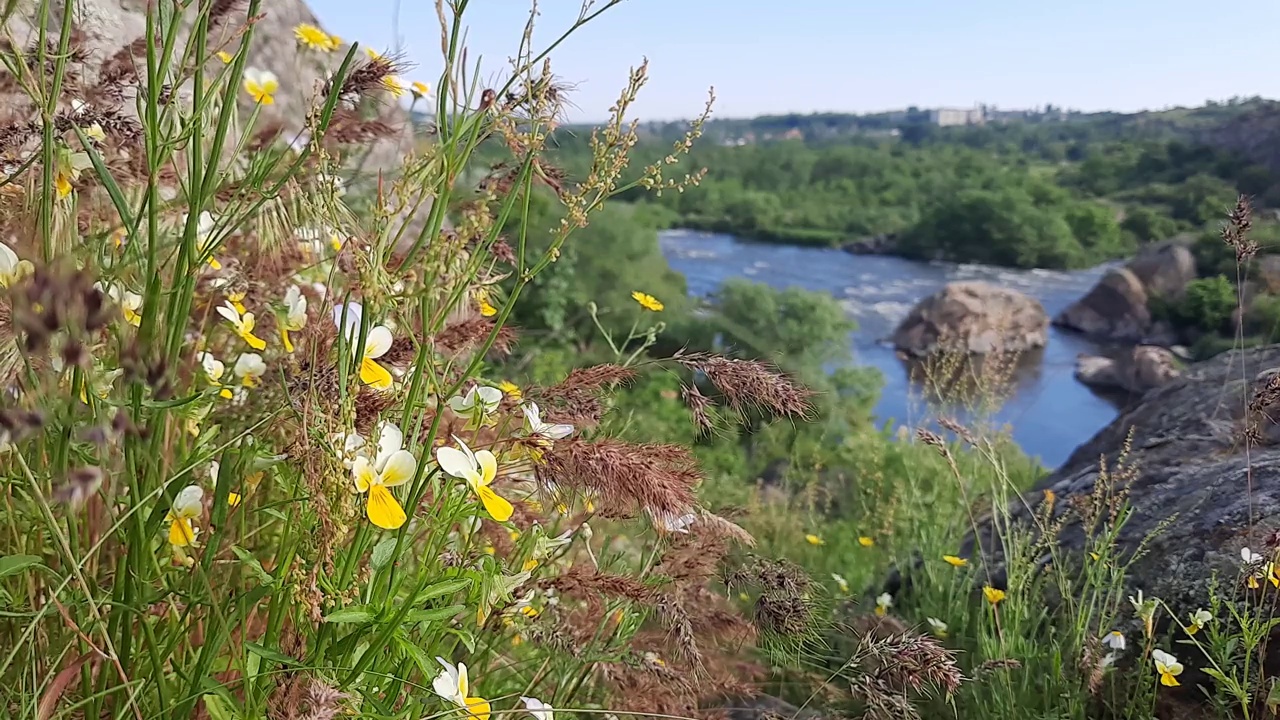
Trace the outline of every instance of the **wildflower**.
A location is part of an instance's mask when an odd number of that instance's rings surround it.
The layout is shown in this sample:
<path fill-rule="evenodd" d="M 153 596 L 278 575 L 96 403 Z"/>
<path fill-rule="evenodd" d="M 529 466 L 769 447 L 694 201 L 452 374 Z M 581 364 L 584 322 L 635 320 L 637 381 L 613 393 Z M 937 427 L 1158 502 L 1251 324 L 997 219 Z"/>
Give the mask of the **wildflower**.
<path fill-rule="evenodd" d="M 1119 652 L 1125 650 L 1127 645 L 1126 639 L 1123 633 L 1118 630 L 1113 630 L 1105 635 L 1101 641 L 1102 645 L 1115 651 Z"/>
<path fill-rule="evenodd" d="M 418 81 L 413 81 L 410 86 L 410 90 L 414 95 L 416 97 L 420 98 L 429 95 L 429 86 L 425 83 Z"/>
<path fill-rule="evenodd" d="M 476 301 L 480 314 L 484 317 L 492 317 L 498 315 L 498 309 L 490 303 L 487 290 L 483 289 L 476 290 Z"/>
<path fill-rule="evenodd" d="M 370 328 L 367 336 L 359 370 L 361 380 L 374 389 L 383 390 L 390 388 L 393 382 L 390 371 L 375 361 L 390 350 L 394 340 L 390 329 L 383 325 L 375 325 Z M 359 303 L 347 303 L 345 307 L 345 333 L 353 353 L 357 352 L 358 338 L 363 309 Z M 344 313 L 344 306 L 334 307 L 334 320 L 336 325 L 342 328 Z"/>
<path fill-rule="evenodd" d="M 490 515 L 499 522 L 505 522 L 511 517 L 513 510 L 511 503 L 496 494 L 490 486 L 497 474 L 497 461 L 492 452 L 484 449 L 474 452 L 462 441 L 455 438 L 462 450 L 446 446 L 436 450 L 436 457 L 440 468 L 450 475 L 465 480 L 476 494 Z"/>
<path fill-rule="evenodd" d="M 212 236 L 216 225 L 216 218 L 207 211 L 202 211 L 197 218 L 196 231 L 196 240 L 201 254 L 208 256 L 207 262 L 212 269 L 219 270 L 223 267 L 220 262 L 213 256 L 212 252 L 217 244 L 217 240 Z M 184 215 L 183 226 L 187 224 L 187 217 Z"/>
<path fill-rule="evenodd" d="M 968 561 L 967 559 L 952 555 L 944 555 L 943 560 L 954 567 L 964 567 L 968 565 Z"/>
<path fill-rule="evenodd" d="M 661 312 L 664 308 L 664 304 L 653 296 L 639 291 L 633 291 L 631 297 L 644 309 L 654 312 Z"/>
<path fill-rule="evenodd" d="M 87 153 L 79 152 L 73 153 L 63 148 L 58 154 L 55 160 L 55 169 L 54 180 L 56 192 L 59 199 L 67 198 L 73 190 L 72 183 L 78 180 L 81 172 L 93 166 Z"/>
<path fill-rule="evenodd" d="M 225 365 L 213 355 L 207 352 L 202 352 L 198 357 L 209 384 L 217 387 L 221 387 L 220 396 L 227 399 L 233 397 L 230 389 L 221 386 L 220 380 L 225 372 Z"/>
<path fill-rule="evenodd" d="M 226 297 L 226 301 L 230 303 L 241 314 L 247 312 L 247 308 L 243 305 L 243 301 L 248 294 L 242 290 L 237 292 L 229 292 Z"/>
<path fill-rule="evenodd" d="M 366 456 L 355 457 L 351 467 L 357 492 L 367 494 L 366 515 L 373 524 L 383 529 L 394 530 L 402 526 L 407 518 L 403 508 L 389 489 L 412 480 L 417 470 L 417 459 L 408 450 L 398 449 L 370 463 Z"/>
<path fill-rule="evenodd" d="M 875 614 L 879 616 L 884 616 L 892 605 L 892 596 L 887 592 L 879 595 L 876 599 L 876 603 Z"/>
<path fill-rule="evenodd" d="M 332 52 L 337 46 L 333 37 L 320 28 L 311 24 L 304 23 L 296 26 L 293 31 L 298 43 L 310 49 L 325 52 Z"/>
<path fill-rule="evenodd" d="M 229 64 L 233 61 L 233 56 L 229 53 L 225 51 L 218 51 L 215 56 L 224 64 Z"/>
<path fill-rule="evenodd" d="M 305 327 L 307 320 L 307 300 L 301 293 L 300 288 L 292 284 L 286 292 L 284 300 L 286 315 L 280 329 L 282 341 L 286 352 L 293 353 L 294 347 L 289 336 L 289 332 L 299 332 Z"/>
<path fill-rule="evenodd" d="M 14 250 L 4 243 L 0 243 L 0 287 L 7 288 L 13 285 L 34 271 L 34 267 L 30 261 L 19 259 Z"/>
<path fill-rule="evenodd" d="M 106 139 L 106 135 L 100 123 L 94 122 L 88 127 L 84 129 L 84 136 L 96 144 L 104 142 Z"/>
<path fill-rule="evenodd" d="M 503 397 L 502 391 L 494 387 L 475 385 L 464 396 L 455 396 L 449 399 L 448 405 L 458 415 L 470 417 L 472 421 L 477 427 L 485 422 L 488 415 L 496 411 Z"/>
<path fill-rule="evenodd" d="M 875 542 L 873 538 L 869 536 L 858 536 L 858 542 L 860 546 L 869 548 L 874 546 Z"/>
<path fill-rule="evenodd" d="M 216 311 L 232 325 L 239 337 L 255 350 L 265 349 L 266 341 L 253 334 L 255 323 L 254 314 L 250 312 L 242 314 L 228 301 L 222 306 L 217 307 Z"/>
<path fill-rule="evenodd" d="M 503 379 L 497 386 L 500 391 L 505 395 L 512 398 L 514 400 L 519 401 L 522 397 L 522 392 L 518 386 L 511 382 Z"/>
<path fill-rule="evenodd" d="M 490 715 L 490 704 L 482 698 L 469 696 L 469 682 L 466 665 L 462 662 L 456 666 L 437 656 L 438 662 L 445 668 L 433 681 L 433 689 L 442 698 L 468 711 L 470 716 L 479 720 L 488 720 Z"/>
<path fill-rule="evenodd" d="M 935 636 L 941 638 L 946 638 L 948 635 L 948 625 L 943 621 L 929 616 L 926 620 L 932 631 Z"/>
<path fill-rule="evenodd" d="M 1145 630 L 1147 637 L 1151 637 L 1153 633 L 1154 617 L 1159 600 L 1153 598 L 1149 599 L 1145 598 L 1142 591 L 1138 590 L 1136 596 L 1130 596 L 1129 600 L 1139 618 L 1143 621 Z"/>
<path fill-rule="evenodd" d="M 391 75 L 386 75 L 381 80 L 383 87 L 395 98 L 400 98 L 405 94 L 406 88 L 398 77 Z"/>
<path fill-rule="evenodd" d="M 242 353 L 237 359 L 233 371 L 236 376 L 240 378 L 242 386 L 248 388 L 257 387 L 260 379 L 266 372 L 266 366 L 261 356 L 255 353 Z"/>
<path fill-rule="evenodd" d="M 274 95 L 279 89 L 279 81 L 274 73 L 256 68 L 247 68 L 244 74 L 243 88 L 253 98 L 255 102 L 261 105 L 270 105 L 274 103 Z"/>
<path fill-rule="evenodd" d="M 366 439 L 357 433 L 351 433 L 340 433 L 332 438 L 333 446 L 338 449 L 339 458 L 345 469 L 351 469 L 356 459 L 366 455 L 365 447 Z"/>
<path fill-rule="evenodd" d="M 832 573 L 831 576 L 836 583 L 840 591 L 845 594 L 849 594 L 849 583 L 844 577 L 836 573 Z"/>
<path fill-rule="evenodd" d="M 1002 590 L 989 585 L 983 586 L 983 593 L 986 600 L 994 607 L 1007 598 L 1006 592 Z"/>
<path fill-rule="evenodd" d="M 1174 655 L 1155 648 L 1152 652 L 1152 658 L 1155 664 L 1161 685 L 1169 687 L 1176 687 L 1180 685 L 1176 678 L 1184 670 L 1183 666 Z"/>
<path fill-rule="evenodd" d="M 825 545 L 825 541 L 819 536 L 815 534 L 806 534 L 805 537 L 806 542 L 814 546 L 820 546 Z"/>
<path fill-rule="evenodd" d="M 547 704 L 536 698 L 521 696 L 520 699 L 524 704 L 527 711 L 537 720 L 554 720 L 553 709 L 551 705 Z"/>
<path fill-rule="evenodd" d="M 200 529 L 193 525 L 192 520 L 200 515 L 202 511 L 203 489 L 196 485 L 191 485 L 182 489 L 175 498 L 166 519 L 169 524 L 169 532 L 168 536 L 170 544 L 176 548 L 182 548 L 194 545 Z"/>
<path fill-rule="evenodd" d="M 1193 635 L 1214 619 L 1212 613 L 1203 609 L 1198 609 L 1191 617 L 1191 622 L 1186 631 L 1188 635 Z"/>
<path fill-rule="evenodd" d="M 341 251 L 343 243 L 342 235 L 329 226 L 309 226 L 296 229 L 296 236 L 313 255 L 321 255 L 326 244 L 335 252 Z"/>
<path fill-rule="evenodd" d="M 122 314 L 126 322 L 136 327 L 140 326 L 141 318 L 139 311 L 142 304 L 142 297 L 135 293 L 125 290 L 114 284 L 106 286 L 106 294 L 117 304 L 121 307 Z"/>
<path fill-rule="evenodd" d="M 566 437 L 573 432 L 574 428 L 571 424 L 552 424 L 543 422 L 541 418 L 539 408 L 536 403 L 531 402 L 521 407 L 525 416 L 528 433 L 532 436 L 542 438 L 546 440 L 558 440 Z"/>

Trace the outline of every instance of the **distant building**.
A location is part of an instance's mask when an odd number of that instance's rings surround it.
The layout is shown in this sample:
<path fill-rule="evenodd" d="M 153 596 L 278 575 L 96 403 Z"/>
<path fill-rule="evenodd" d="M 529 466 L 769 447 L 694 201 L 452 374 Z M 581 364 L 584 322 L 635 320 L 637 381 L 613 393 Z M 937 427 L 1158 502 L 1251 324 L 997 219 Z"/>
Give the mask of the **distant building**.
<path fill-rule="evenodd" d="M 975 125 L 984 124 L 984 114 L 982 108 L 976 107 L 969 109 L 943 108 L 929 110 L 929 122 L 940 127 L 952 126 Z"/>
<path fill-rule="evenodd" d="M 803 140 L 805 136 L 803 132 L 798 128 L 791 128 L 781 135 L 781 139 L 788 140 Z"/>

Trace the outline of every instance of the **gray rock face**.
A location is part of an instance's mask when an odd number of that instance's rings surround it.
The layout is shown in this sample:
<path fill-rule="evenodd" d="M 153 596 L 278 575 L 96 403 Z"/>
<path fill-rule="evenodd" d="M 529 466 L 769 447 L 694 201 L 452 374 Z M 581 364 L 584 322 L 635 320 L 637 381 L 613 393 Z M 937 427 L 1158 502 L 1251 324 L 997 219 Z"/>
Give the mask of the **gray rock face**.
<path fill-rule="evenodd" d="M 892 342 L 897 349 L 918 357 L 923 357 L 939 351 L 956 351 L 979 355 L 995 352 L 1020 352 L 1043 347 L 1047 342 L 1049 321 L 1041 303 L 1023 293 L 984 282 L 953 282 L 918 304 L 892 334 Z"/>
<path fill-rule="evenodd" d="M 1205 605 L 1209 584 L 1216 572 L 1222 594 L 1235 595 L 1240 588 L 1240 548 L 1247 546 L 1264 553 L 1269 538 L 1280 526 L 1280 425 L 1269 418 L 1280 418 L 1280 344 L 1241 352 L 1229 352 L 1186 369 L 1180 377 L 1145 394 L 1140 401 L 1081 447 L 1021 501 L 1010 504 L 1013 517 L 1029 522 L 1027 506 L 1038 513 L 1046 490 L 1056 493 L 1053 515 L 1066 523 L 1057 541 L 1072 557 L 1082 557 L 1087 541 L 1077 508 L 1088 505 L 1100 483 L 1126 485 L 1132 515 L 1118 535 L 1116 554 L 1125 563 L 1141 545 L 1146 549 L 1132 566 L 1126 582 L 1166 601 L 1179 615 Z M 1000 573 L 1000 549 L 989 528 L 982 533 L 982 548 Z M 1128 478 L 1114 471 L 1131 432 L 1131 450 L 1125 464 L 1133 472 Z M 1110 474 L 1100 473 L 1100 460 L 1105 458 Z M 1253 428 L 1254 440 L 1246 440 L 1246 428 Z"/>
<path fill-rule="evenodd" d="M 1153 321 L 1148 302 L 1154 297 L 1170 300 L 1179 299 L 1185 291 L 1186 285 L 1196 278 L 1196 262 L 1189 249 L 1178 241 L 1168 241 L 1148 247 L 1124 267 L 1111 270 L 1081 299 L 1067 308 L 1054 319 L 1054 323 L 1098 339 L 1117 342 L 1141 342 L 1153 331 Z"/>
<path fill-rule="evenodd" d="M 1180 371 L 1177 359 L 1171 351 L 1161 347 L 1142 345 L 1121 352 L 1114 358 L 1084 355 L 1077 358 L 1075 373 L 1076 379 L 1089 386 L 1106 389 L 1116 389 L 1139 395 L 1147 391 L 1165 384 L 1179 375 Z"/>

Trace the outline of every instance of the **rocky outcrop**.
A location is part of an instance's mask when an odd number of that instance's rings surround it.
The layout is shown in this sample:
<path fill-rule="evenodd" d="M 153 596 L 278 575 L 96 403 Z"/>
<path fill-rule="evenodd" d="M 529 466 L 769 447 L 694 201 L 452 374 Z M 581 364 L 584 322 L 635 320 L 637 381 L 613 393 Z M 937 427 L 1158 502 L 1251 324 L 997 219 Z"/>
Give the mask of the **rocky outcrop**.
<path fill-rule="evenodd" d="M 1076 359 L 1075 378 L 1088 386 L 1102 389 L 1119 390 L 1138 395 L 1165 384 L 1180 375 L 1179 363 L 1173 352 L 1162 347 L 1143 345 L 1119 352 L 1115 357 L 1081 355 Z"/>
<path fill-rule="evenodd" d="M 891 254 L 896 251 L 898 237 L 896 233 L 884 233 L 861 238 L 842 245 L 841 249 L 851 254 L 860 255 L 878 255 Z"/>
<path fill-rule="evenodd" d="M 1186 369 L 1180 377 L 1152 391 L 1081 447 L 1057 470 L 1009 508 L 1015 518 L 1031 524 L 1030 513 L 1044 513 L 1043 495 L 1051 489 L 1056 496 L 1051 519 L 1040 526 L 1063 526 L 1055 542 L 1080 563 L 1087 543 L 1079 509 L 1124 496 L 1132 512 L 1115 539 L 1119 562 L 1133 560 L 1126 583 L 1166 602 L 1180 615 L 1207 604 L 1209 584 L 1217 579 L 1220 596 L 1247 592 L 1240 582 L 1240 548 L 1247 546 L 1260 553 L 1277 544 L 1280 530 L 1280 425 L 1270 418 L 1280 418 L 1280 344 L 1241 352 L 1232 351 Z M 999 544 L 988 528 L 981 538 L 997 578 L 1003 576 Z M 1125 447 L 1131 448 L 1123 464 L 1131 471 L 1118 470 Z M 1100 460 L 1104 460 L 1110 472 L 1100 472 Z M 1144 553 L 1133 558 L 1140 545 Z"/>
<path fill-rule="evenodd" d="M 996 352 L 1022 352 L 1043 347 L 1047 342 L 1049 321 L 1042 305 L 1036 300 L 1020 292 L 984 282 L 953 282 L 918 304 L 895 330 L 891 339 L 897 349 L 918 357 L 926 356 L 939 351 L 957 351 L 972 354 L 984 354 Z"/>
<path fill-rule="evenodd" d="M 1188 247 L 1180 241 L 1169 241 L 1148 247 L 1125 266 L 1111 270 L 1084 297 L 1061 312 L 1054 320 L 1055 324 L 1103 341 L 1137 343 L 1156 335 L 1162 335 L 1153 318 L 1149 307 L 1151 299 L 1156 297 L 1171 301 L 1180 299 L 1187 285 L 1197 277 L 1196 261 Z"/>

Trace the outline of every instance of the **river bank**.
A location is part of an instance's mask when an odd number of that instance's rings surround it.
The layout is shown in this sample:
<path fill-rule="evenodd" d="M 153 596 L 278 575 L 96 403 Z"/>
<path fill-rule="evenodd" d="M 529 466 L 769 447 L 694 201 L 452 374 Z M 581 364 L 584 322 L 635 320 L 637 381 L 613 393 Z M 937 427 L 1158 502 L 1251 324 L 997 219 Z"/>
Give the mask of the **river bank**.
<path fill-rule="evenodd" d="M 918 380 L 912 378 L 908 365 L 883 341 L 917 301 L 955 280 L 984 280 L 1022 291 L 1040 300 L 1052 317 L 1092 288 L 1104 272 L 1104 268 L 1076 271 L 1016 270 L 976 265 L 920 262 L 890 256 L 854 255 L 838 249 L 779 245 L 747 241 L 729 235 L 673 229 L 659 234 L 662 249 L 672 267 L 686 276 L 691 295 L 707 296 L 728 278 L 743 276 L 777 287 L 798 287 L 830 294 L 839 299 L 859 328 L 849 336 L 856 362 L 879 369 L 885 382 L 875 411 L 878 422 L 914 426 L 928 416 Z M 1054 467 L 1064 461 L 1072 449 L 1088 439 L 1117 415 L 1116 405 L 1074 380 L 1073 375 L 1077 354 L 1100 354 L 1101 346 L 1075 334 L 1051 327 L 1048 347 L 1020 367 L 1013 380 L 1012 395 L 992 419 L 1011 426 L 1014 440 L 1030 455 L 1038 457 L 1045 466 Z"/>

